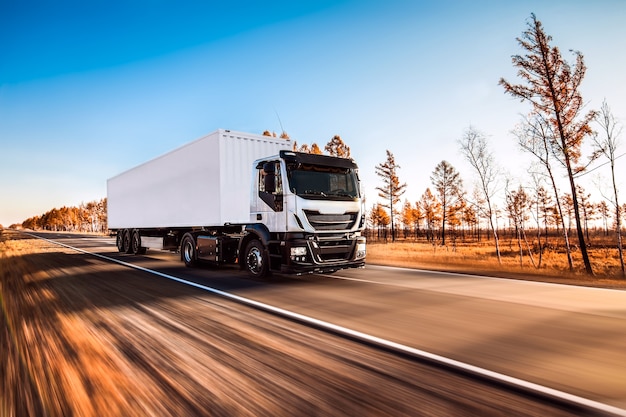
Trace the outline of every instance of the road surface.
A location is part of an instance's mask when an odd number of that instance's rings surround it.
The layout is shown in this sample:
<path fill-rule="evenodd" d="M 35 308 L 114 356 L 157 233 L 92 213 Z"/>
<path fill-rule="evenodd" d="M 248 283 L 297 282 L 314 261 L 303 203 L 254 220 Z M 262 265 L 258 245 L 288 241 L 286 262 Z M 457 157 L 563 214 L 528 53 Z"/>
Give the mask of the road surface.
<path fill-rule="evenodd" d="M 24 369 L 22 379 L 32 409 L 59 416 L 72 409 L 77 415 L 118 414 L 104 404 L 117 404 L 120 413 L 131 411 L 141 414 L 286 415 L 574 415 L 582 413 L 482 381 L 318 328 L 261 311 L 206 291 L 45 241 L 38 241 L 39 249 L 20 258 L 30 274 L 25 284 L 40 301 L 35 305 L 56 310 L 41 327 L 55 328 L 57 333 L 40 338 L 14 330 L 12 346 Z M 370 266 L 364 269 L 301 277 L 277 276 L 268 282 L 253 281 L 236 268 L 185 268 L 175 254 L 155 251 L 143 256 L 119 255 L 111 238 L 45 233 L 41 237 L 95 253 L 339 327 L 562 392 L 605 405 L 619 415 L 626 406 L 626 292 L 482 277 Z M 42 383 L 56 382 L 59 392 L 80 392 L 87 400 L 62 401 L 58 391 L 39 399 Z M 64 357 L 57 372 L 45 372 L 50 350 Z M 24 301 L 23 309 L 38 309 Z M 14 318 L 9 327 L 19 330 Z"/>

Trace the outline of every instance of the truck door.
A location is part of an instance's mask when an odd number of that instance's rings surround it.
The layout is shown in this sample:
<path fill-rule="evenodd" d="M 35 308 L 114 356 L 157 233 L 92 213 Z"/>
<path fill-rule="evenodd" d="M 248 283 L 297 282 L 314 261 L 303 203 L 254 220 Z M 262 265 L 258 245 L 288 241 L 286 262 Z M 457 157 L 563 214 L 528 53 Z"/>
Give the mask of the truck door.
<path fill-rule="evenodd" d="M 266 225 L 271 232 L 281 232 L 286 230 L 286 223 L 284 207 L 283 184 L 283 175 L 281 171 L 281 165 L 279 161 L 265 161 L 257 165 L 257 188 L 258 192 L 256 196 L 257 203 L 256 204 L 257 211 L 256 220 L 261 222 Z"/>

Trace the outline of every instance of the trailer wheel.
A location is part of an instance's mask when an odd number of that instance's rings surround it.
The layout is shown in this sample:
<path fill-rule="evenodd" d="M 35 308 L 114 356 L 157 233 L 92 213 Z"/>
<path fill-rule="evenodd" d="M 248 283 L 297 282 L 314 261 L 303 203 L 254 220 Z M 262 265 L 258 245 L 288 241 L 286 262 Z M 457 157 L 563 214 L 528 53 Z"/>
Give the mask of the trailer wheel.
<path fill-rule="evenodd" d="M 252 278 L 259 279 L 263 279 L 270 275 L 269 266 L 269 258 L 263 244 L 258 240 L 255 239 L 250 241 L 246 247 L 245 252 L 244 264 L 248 273 Z"/>
<path fill-rule="evenodd" d="M 128 254 L 132 253 L 131 252 L 131 234 L 130 230 L 126 229 L 124 229 L 122 233 L 122 252 Z"/>
<path fill-rule="evenodd" d="M 132 231 L 131 246 L 130 250 L 134 255 L 145 254 L 146 252 L 146 248 L 141 246 L 141 238 L 140 234 L 138 230 Z"/>
<path fill-rule="evenodd" d="M 124 252 L 123 243 L 123 230 L 119 230 L 116 234 L 116 245 L 119 252 L 122 253 Z"/>
<path fill-rule="evenodd" d="M 197 262 L 196 251 L 196 243 L 194 238 L 190 235 L 185 235 L 182 241 L 181 246 L 181 257 L 187 267 L 192 267 L 196 266 Z"/>

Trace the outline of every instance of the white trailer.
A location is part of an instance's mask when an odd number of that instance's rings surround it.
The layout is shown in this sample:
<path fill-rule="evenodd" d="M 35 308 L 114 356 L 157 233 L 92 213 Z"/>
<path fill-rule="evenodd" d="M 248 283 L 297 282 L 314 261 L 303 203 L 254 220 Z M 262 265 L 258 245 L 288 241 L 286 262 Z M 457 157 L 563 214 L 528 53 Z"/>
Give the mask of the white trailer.
<path fill-rule="evenodd" d="M 219 130 L 109 179 L 107 185 L 109 228 L 117 229 L 132 228 L 180 228 L 200 226 L 221 226 L 227 223 L 246 223 L 250 221 L 250 183 L 253 161 L 271 155 L 277 155 L 279 151 L 291 149 L 291 142 L 284 139 L 225 130 Z"/>
<path fill-rule="evenodd" d="M 221 129 L 109 179 L 107 185 L 109 229 L 117 235 L 119 252 L 141 254 L 148 248 L 179 250 L 186 265 L 192 266 L 201 261 L 217 263 L 238 263 L 255 277 L 265 276 L 272 270 L 295 273 L 332 271 L 343 268 L 364 266 L 365 241 L 361 234 L 364 216 L 356 165 L 353 160 L 292 152 L 290 140 Z"/>

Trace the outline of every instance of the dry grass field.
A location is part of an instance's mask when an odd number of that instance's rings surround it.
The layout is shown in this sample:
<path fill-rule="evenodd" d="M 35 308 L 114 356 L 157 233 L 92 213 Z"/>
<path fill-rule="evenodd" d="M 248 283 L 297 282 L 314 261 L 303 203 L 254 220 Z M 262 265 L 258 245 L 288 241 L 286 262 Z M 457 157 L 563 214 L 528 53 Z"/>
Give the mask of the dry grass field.
<path fill-rule="evenodd" d="M 592 277 L 585 274 L 583 262 L 579 251 L 574 248 L 572 254 L 575 270 L 569 271 L 565 250 L 556 243 L 545 249 L 540 261 L 538 253 L 534 251 L 532 261 L 525 248 L 521 262 L 517 241 L 502 239 L 500 244 L 502 264 L 498 262 L 493 241 L 472 242 L 457 242 L 452 245 L 443 246 L 424 242 L 416 242 L 412 240 L 398 240 L 394 243 L 368 240 L 368 248 L 367 263 L 372 264 L 489 275 L 508 278 L 542 281 L 566 284 L 626 289 L 626 279 L 621 278 L 621 272 L 617 248 L 597 239 L 598 243 L 588 249 L 594 272 Z"/>

